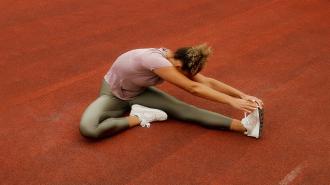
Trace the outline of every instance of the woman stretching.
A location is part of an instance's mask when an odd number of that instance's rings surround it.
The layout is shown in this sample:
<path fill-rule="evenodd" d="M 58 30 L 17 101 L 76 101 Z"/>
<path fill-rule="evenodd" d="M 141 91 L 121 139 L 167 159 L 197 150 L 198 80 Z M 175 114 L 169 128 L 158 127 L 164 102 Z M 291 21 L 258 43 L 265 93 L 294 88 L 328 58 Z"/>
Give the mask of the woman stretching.
<path fill-rule="evenodd" d="M 185 47 L 177 49 L 175 52 L 165 48 L 157 48 L 137 49 L 129 51 L 119 56 L 115 61 L 110 69 L 104 77 L 98 98 L 88 106 L 82 116 L 80 126 L 80 131 L 83 136 L 91 138 L 102 138 L 111 136 L 132 127 L 138 125 L 150 127 L 150 122 L 166 120 L 168 116 L 178 120 L 192 122 L 199 124 L 208 128 L 237 131 L 243 133 L 248 136 L 259 138 L 261 134 L 262 124 L 262 110 L 263 102 L 257 98 L 246 94 L 226 84 L 211 78 L 205 76 L 200 73 L 211 52 L 211 48 L 205 44 L 192 47 Z M 226 104 L 250 114 L 241 120 L 233 119 L 220 114 L 196 107 L 183 102 L 168 94 L 154 87 L 155 85 L 164 81 L 164 80 L 188 92 L 193 95 L 217 102 Z M 130 110 L 130 115 L 124 118 L 124 114 Z"/>

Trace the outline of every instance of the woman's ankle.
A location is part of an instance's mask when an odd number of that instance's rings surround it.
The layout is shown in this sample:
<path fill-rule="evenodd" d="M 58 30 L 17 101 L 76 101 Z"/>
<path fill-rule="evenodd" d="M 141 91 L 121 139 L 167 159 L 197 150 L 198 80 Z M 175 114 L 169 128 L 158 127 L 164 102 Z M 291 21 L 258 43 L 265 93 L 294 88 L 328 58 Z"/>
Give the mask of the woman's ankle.
<path fill-rule="evenodd" d="M 233 119 L 231 124 L 230 126 L 230 130 L 243 133 L 246 132 L 246 129 L 243 125 L 240 120 L 234 119 Z"/>
<path fill-rule="evenodd" d="M 141 123 L 140 119 L 136 116 L 129 116 L 128 118 L 127 116 L 129 126 L 132 127 L 139 125 Z"/>

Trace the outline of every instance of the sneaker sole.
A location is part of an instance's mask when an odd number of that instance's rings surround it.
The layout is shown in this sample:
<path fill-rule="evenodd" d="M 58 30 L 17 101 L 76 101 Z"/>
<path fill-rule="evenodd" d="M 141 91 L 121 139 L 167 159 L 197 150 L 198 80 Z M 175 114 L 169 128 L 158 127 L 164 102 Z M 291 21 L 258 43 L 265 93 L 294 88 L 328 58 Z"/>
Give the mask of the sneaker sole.
<path fill-rule="evenodd" d="M 264 109 L 262 109 L 258 108 L 259 117 L 260 125 L 259 130 L 259 134 L 258 138 L 260 138 L 262 134 L 263 125 L 264 121 Z"/>

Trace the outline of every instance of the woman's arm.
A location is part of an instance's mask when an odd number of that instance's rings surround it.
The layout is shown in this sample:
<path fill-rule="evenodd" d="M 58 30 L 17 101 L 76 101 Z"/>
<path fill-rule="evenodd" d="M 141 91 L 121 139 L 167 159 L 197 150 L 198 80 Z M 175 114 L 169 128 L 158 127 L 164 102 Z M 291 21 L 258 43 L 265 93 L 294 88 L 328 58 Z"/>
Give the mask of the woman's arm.
<path fill-rule="evenodd" d="M 174 67 L 166 67 L 162 68 L 159 68 L 154 70 L 155 73 L 163 79 L 175 85 L 196 96 L 204 98 L 213 101 L 228 104 L 236 108 L 247 112 L 250 112 L 257 107 L 255 104 L 249 101 L 232 97 L 228 95 L 213 89 L 206 85 L 202 83 L 194 81 L 188 78 L 181 73 Z"/>
<path fill-rule="evenodd" d="M 213 89 L 224 93 L 228 95 L 246 100 L 254 102 L 256 102 L 262 109 L 263 105 L 263 101 L 253 96 L 248 95 L 226 84 L 215 79 L 207 77 L 201 74 L 197 74 L 192 78 L 194 81 L 202 83 L 208 86 Z"/>
<path fill-rule="evenodd" d="M 239 98 L 242 98 L 247 95 L 246 94 L 224 83 L 212 78 L 207 77 L 201 74 L 197 74 L 192 78 L 194 81 L 202 83 L 208 86 L 213 89 L 221 92 L 228 95 Z"/>

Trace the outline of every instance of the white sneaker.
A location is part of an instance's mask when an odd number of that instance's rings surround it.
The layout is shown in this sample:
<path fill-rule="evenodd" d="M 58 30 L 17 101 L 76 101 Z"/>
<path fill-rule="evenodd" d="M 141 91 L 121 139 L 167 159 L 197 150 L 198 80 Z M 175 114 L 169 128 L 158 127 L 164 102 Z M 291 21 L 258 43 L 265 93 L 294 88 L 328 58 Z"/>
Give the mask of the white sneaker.
<path fill-rule="evenodd" d="M 135 104 L 132 107 L 130 114 L 130 116 L 137 116 L 140 120 L 141 121 L 140 125 L 143 127 L 147 126 L 149 128 L 151 124 L 150 123 L 150 122 L 157 121 L 163 121 L 167 119 L 167 115 L 164 111 L 157 109 L 149 108 L 141 105 Z"/>
<path fill-rule="evenodd" d="M 247 116 L 245 112 L 245 118 L 243 118 L 241 122 L 242 122 L 243 126 L 248 130 L 245 133 L 245 135 L 252 137 L 259 138 L 261 137 L 263 124 L 263 109 L 257 108 L 257 109 L 252 112 L 252 113 Z"/>

